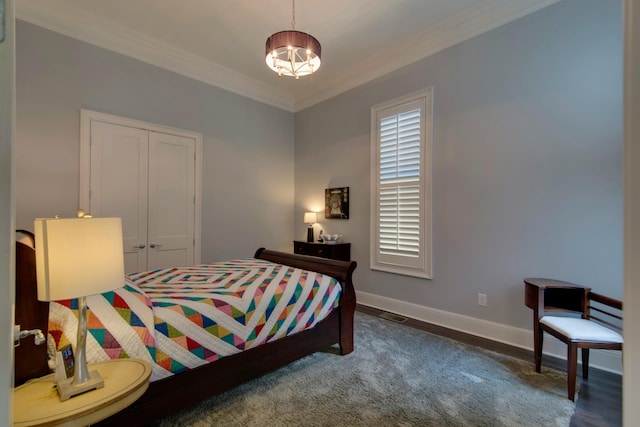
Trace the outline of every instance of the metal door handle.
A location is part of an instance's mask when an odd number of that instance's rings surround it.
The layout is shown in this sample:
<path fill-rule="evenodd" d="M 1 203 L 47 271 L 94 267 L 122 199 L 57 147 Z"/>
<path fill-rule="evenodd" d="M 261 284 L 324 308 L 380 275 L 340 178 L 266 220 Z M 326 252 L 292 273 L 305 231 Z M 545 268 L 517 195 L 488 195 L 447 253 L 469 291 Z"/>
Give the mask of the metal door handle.
<path fill-rule="evenodd" d="M 162 245 L 163 244 L 150 243 L 150 247 L 152 248 L 161 247 Z"/>
<path fill-rule="evenodd" d="M 139 249 L 143 249 L 147 246 L 145 244 L 141 243 L 140 243 L 137 245 L 133 247 Z"/>

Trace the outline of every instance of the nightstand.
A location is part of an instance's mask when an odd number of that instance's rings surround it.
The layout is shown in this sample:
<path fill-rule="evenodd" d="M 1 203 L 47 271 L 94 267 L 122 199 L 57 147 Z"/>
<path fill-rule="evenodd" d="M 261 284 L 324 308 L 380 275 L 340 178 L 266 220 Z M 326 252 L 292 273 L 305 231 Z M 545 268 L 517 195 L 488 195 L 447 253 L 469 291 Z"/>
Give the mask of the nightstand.
<path fill-rule="evenodd" d="M 350 261 L 350 243 L 338 243 L 334 244 L 294 241 L 294 253 L 297 254 L 314 256 L 337 260 Z"/>
<path fill-rule="evenodd" d="M 136 359 L 120 359 L 90 364 L 88 369 L 97 370 L 104 379 L 104 387 L 74 397 L 61 403 L 55 385 L 54 374 L 31 380 L 24 384 L 14 389 L 14 426 L 45 426 L 49 425 L 64 426 L 86 426 L 97 422 L 108 417 L 125 408 L 142 396 L 148 387 L 151 370 L 150 364 L 144 361 Z"/>

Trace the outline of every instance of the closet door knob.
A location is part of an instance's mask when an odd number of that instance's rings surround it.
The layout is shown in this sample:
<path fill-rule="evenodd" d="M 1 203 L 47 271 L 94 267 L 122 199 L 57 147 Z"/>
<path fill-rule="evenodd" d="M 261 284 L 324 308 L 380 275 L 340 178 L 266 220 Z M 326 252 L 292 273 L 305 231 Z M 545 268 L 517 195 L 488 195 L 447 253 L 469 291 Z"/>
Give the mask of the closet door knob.
<path fill-rule="evenodd" d="M 143 249 L 147 246 L 145 244 L 141 243 L 133 247 L 139 249 Z"/>
<path fill-rule="evenodd" d="M 163 244 L 150 243 L 150 247 L 152 248 L 161 247 L 162 245 Z"/>

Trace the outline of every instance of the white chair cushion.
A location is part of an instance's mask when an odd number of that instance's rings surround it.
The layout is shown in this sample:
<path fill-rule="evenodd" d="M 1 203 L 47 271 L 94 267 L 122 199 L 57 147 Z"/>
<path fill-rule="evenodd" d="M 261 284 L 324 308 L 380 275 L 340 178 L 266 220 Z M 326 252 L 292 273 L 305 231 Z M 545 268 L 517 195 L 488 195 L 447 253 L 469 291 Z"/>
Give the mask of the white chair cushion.
<path fill-rule="evenodd" d="M 612 343 L 623 343 L 623 338 L 620 334 L 593 321 L 580 318 L 552 316 L 543 316 L 540 320 L 541 323 L 567 336 L 573 340 Z"/>

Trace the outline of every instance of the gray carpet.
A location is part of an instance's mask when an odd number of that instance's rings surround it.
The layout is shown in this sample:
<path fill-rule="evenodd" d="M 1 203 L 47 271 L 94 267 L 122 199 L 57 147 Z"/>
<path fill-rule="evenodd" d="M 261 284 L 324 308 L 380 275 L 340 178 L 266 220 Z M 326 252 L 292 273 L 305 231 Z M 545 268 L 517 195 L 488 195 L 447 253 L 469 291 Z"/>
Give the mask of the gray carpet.
<path fill-rule="evenodd" d="M 177 426 L 423 426 L 568 426 L 575 407 L 566 397 L 566 378 L 564 374 L 544 367 L 541 374 L 535 373 L 533 363 L 477 348 L 356 311 L 355 334 L 355 352 L 346 356 L 340 356 L 331 351 L 314 354 L 157 423 L 158 427 Z"/>

